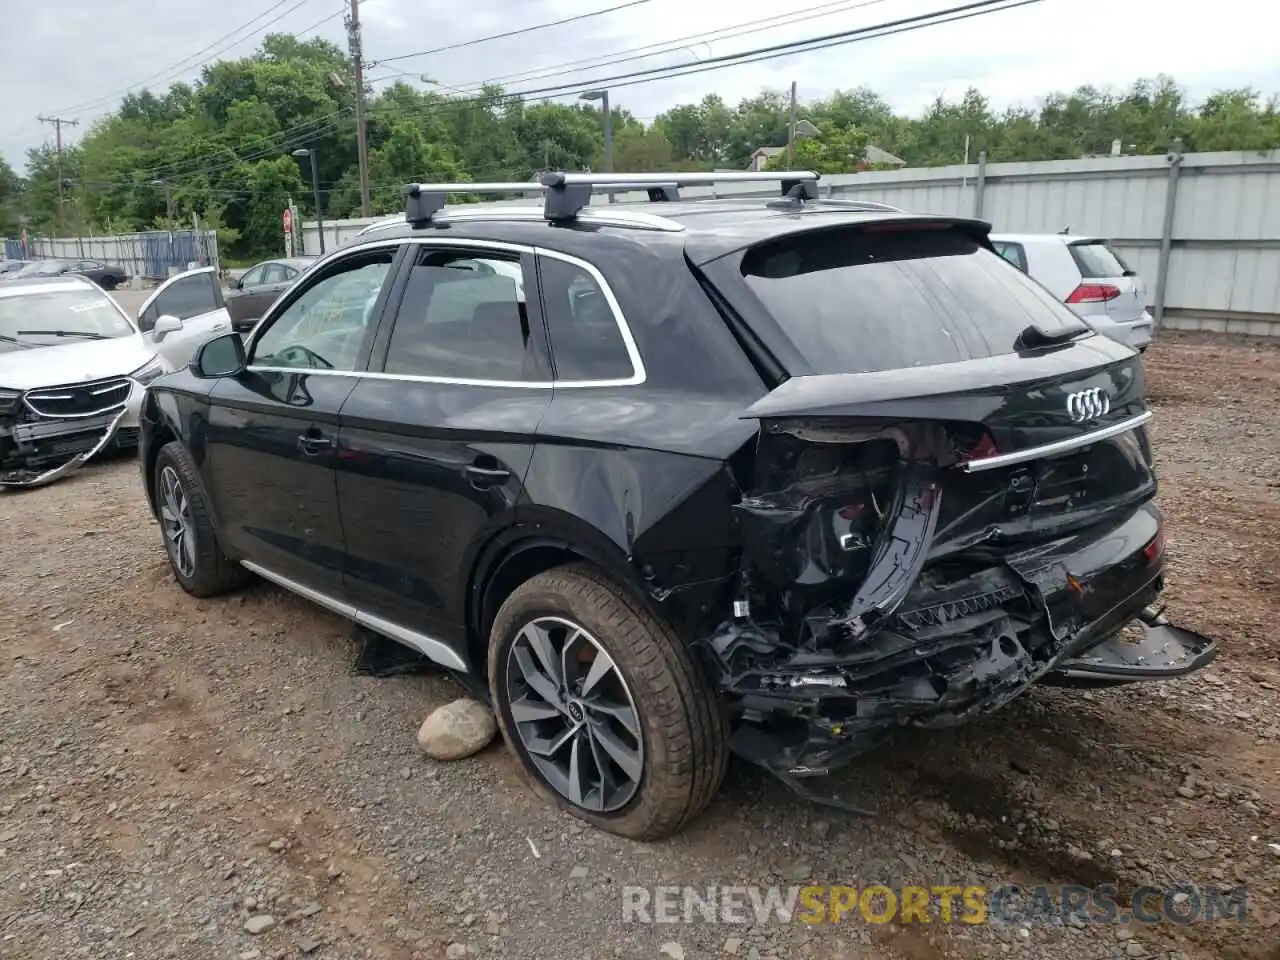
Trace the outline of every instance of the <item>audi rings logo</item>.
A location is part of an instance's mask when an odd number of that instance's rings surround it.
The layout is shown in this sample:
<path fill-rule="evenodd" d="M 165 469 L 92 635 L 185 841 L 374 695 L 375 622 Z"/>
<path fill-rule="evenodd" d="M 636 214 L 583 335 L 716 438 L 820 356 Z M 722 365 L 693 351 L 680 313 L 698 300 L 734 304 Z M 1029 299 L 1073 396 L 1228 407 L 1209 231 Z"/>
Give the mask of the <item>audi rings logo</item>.
<path fill-rule="evenodd" d="M 1092 388 L 1067 395 L 1066 410 L 1071 420 L 1076 423 L 1081 423 L 1104 416 L 1110 411 L 1111 405 L 1110 397 L 1100 388 Z"/>

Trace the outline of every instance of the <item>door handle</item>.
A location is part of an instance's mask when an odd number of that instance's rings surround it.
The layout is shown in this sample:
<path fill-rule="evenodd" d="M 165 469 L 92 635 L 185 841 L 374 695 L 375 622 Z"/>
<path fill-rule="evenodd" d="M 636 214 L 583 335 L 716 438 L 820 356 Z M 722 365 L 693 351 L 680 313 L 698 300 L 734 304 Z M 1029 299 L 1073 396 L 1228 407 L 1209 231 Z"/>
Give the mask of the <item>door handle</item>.
<path fill-rule="evenodd" d="M 313 456 L 333 447 L 333 440 L 318 433 L 309 433 L 298 436 L 297 441 L 299 450 L 306 456 Z"/>
<path fill-rule="evenodd" d="M 472 486 L 481 489 L 500 485 L 506 482 L 511 476 L 510 471 L 499 467 L 488 467 L 472 464 L 465 469 L 465 473 Z"/>

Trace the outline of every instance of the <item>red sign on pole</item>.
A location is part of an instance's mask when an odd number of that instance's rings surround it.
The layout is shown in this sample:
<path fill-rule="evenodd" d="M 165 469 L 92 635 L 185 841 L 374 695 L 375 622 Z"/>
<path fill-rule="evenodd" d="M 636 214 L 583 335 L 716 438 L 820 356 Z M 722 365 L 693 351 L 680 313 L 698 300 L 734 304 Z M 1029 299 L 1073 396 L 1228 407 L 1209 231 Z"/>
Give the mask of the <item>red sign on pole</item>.
<path fill-rule="evenodd" d="M 290 209 L 286 208 L 282 214 L 282 226 L 285 233 L 292 233 L 292 214 Z"/>

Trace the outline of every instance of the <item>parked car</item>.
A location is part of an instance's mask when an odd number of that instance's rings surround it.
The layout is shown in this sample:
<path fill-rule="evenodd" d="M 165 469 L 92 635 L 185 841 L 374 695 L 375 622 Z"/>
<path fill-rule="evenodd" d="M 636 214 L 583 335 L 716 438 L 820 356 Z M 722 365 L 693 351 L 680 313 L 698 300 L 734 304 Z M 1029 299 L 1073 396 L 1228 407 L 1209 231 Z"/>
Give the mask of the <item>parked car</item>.
<path fill-rule="evenodd" d="M 269 309 L 247 339 L 223 335 L 200 347 L 189 368 L 153 384 L 142 408 L 142 477 L 178 584 L 199 598 L 234 590 L 256 574 L 428 656 L 489 701 L 523 773 L 539 795 L 606 831 L 647 840 L 671 834 L 697 814 L 717 791 L 731 748 L 809 797 L 803 778 L 836 770 L 901 726 L 946 727 L 1002 706 L 1035 684 L 1106 685 L 1184 675 L 1212 660 L 1217 646 L 1153 612 L 1164 582 L 1164 546 L 1140 361 L 1132 351 L 1096 334 L 1040 286 L 998 260 L 983 222 L 817 198 L 815 174 L 659 174 L 661 204 L 587 206 L 591 192 L 647 180 L 641 175 L 548 175 L 545 209 L 443 209 L 448 185 L 410 187 L 406 222 L 371 232 L 321 259 Z M 786 178 L 782 199 L 672 202 L 673 184 Z"/>
<path fill-rule="evenodd" d="M 992 234 L 991 242 L 998 253 L 1041 284 L 1098 332 L 1144 352 L 1150 343 L 1154 324 L 1147 307 L 1147 288 L 1143 281 L 1105 238 L 1065 234 Z"/>
<path fill-rule="evenodd" d="M 19 278 L 0 285 L 0 487 L 40 485 L 58 479 L 108 447 L 136 445 L 138 412 L 145 386 L 173 367 L 111 297 L 85 278 L 74 276 Z"/>
<path fill-rule="evenodd" d="M 314 257 L 295 257 L 261 262 L 248 269 L 225 295 L 226 305 L 234 328 L 237 332 L 248 333 L 263 313 L 315 259 Z"/>
<path fill-rule="evenodd" d="M 114 290 L 120 285 L 128 282 L 129 274 L 121 267 L 89 259 L 59 259 L 34 260 L 17 273 L 18 277 L 53 276 L 68 274 L 84 276 L 106 290 Z"/>
<path fill-rule="evenodd" d="M 143 388 L 161 374 L 187 365 L 195 349 L 207 339 L 231 330 L 214 269 L 202 268 L 172 277 L 144 302 L 136 322 L 123 313 L 117 302 L 86 278 L 74 274 L 17 278 L 0 286 L 0 486 L 37 486 L 65 476 L 109 446 L 132 446 L 137 444 L 137 416 Z"/>
<path fill-rule="evenodd" d="M 14 275 L 28 265 L 29 261 L 19 260 L 0 260 L 0 282 Z"/>

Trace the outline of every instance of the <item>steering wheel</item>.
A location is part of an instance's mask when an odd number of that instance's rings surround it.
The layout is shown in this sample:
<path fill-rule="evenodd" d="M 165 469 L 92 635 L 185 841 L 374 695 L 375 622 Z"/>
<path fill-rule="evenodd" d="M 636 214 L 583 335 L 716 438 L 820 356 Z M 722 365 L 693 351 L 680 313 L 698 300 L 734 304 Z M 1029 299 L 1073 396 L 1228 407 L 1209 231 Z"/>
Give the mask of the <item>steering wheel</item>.
<path fill-rule="evenodd" d="M 277 352 L 273 358 L 282 361 L 284 365 L 289 367 L 302 366 L 317 368 L 333 369 L 333 364 L 305 346 L 299 345 L 291 345 Z M 296 363 L 300 359 L 305 363 Z"/>

